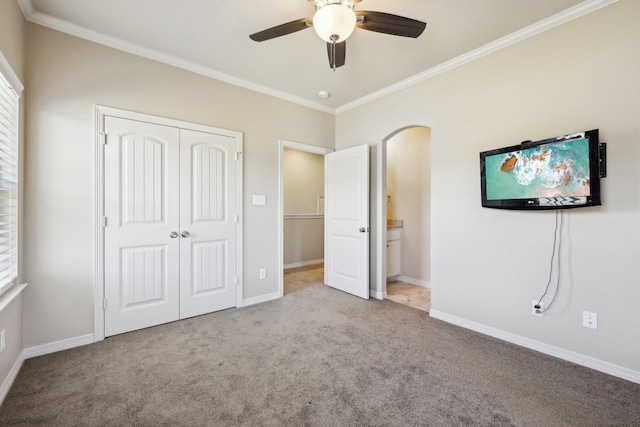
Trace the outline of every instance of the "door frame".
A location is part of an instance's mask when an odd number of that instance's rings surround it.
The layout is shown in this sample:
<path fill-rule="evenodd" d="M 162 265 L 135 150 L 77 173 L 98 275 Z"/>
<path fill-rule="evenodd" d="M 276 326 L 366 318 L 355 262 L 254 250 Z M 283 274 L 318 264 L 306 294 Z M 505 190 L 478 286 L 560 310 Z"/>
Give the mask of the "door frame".
<path fill-rule="evenodd" d="M 284 149 L 290 149 L 317 154 L 325 156 L 335 150 L 332 149 L 283 140 L 279 140 L 279 187 L 278 222 L 278 288 L 277 297 L 280 298 L 284 296 Z"/>
<path fill-rule="evenodd" d="M 236 307 L 241 307 L 243 303 L 243 209 L 243 164 L 242 160 L 243 146 L 243 133 L 189 122 L 109 107 L 96 105 L 95 110 L 95 168 L 96 172 L 95 187 L 95 266 L 94 293 L 94 331 L 93 342 L 104 340 L 105 336 L 104 295 L 105 289 L 104 266 L 104 255 L 105 201 L 104 185 L 105 181 L 104 148 L 106 142 L 105 125 L 105 117 L 109 116 L 208 133 L 218 134 L 235 138 L 237 157 L 239 161 L 236 172 L 237 188 L 237 210 L 238 214 L 236 232 L 237 243 L 236 258 L 236 275 L 238 279 L 236 286 Z"/>

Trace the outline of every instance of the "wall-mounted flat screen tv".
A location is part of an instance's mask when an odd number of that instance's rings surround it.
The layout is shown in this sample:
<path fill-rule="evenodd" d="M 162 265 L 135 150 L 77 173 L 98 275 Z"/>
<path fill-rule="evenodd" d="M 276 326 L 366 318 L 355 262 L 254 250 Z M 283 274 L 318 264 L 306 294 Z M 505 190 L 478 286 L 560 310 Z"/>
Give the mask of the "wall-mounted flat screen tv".
<path fill-rule="evenodd" d="M 571 208 L 601 205 L 600 190 L 600 177 L 605 175 L 605 144 L 599 144 L 598 129 L 536 141 L 527 141 L 518 145 L 487 151 L 480 153 L 482 206 L 490 208 L 515 209 L 552 209 Z"/>

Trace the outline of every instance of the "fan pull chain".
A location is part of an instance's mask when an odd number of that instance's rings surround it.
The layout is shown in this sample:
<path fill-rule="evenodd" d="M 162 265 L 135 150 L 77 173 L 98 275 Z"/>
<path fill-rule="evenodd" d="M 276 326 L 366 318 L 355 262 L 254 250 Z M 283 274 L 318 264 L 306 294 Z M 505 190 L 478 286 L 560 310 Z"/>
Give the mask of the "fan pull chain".
<path fill-rule="evenodd" d="M 332 60 L 333 70 L 335 73 L 336 69 L 336 49 L 335 40 L 332 44 Z"/>
<path fill-rule="evenodd" d="M 339 36 L 335 34 L 332 34 L 330 38 L 332 42 L 331 49 L 331 58 L 332 66 L 334 73 L 336 70 L 336 43 L 339 38 Z"/>

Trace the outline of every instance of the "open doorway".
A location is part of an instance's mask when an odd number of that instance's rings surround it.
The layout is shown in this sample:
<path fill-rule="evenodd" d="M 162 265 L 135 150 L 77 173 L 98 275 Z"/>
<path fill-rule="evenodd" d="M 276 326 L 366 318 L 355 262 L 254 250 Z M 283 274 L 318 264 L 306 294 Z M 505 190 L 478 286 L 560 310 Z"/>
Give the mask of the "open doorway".
<path fill-rule="evenodd" d="M 280 141 L 280 208 L 279 253 L 280 267 L 279 290 L 280 296 L 298 290 L 311 283 L 323 282 L 324 272 L 324 156 L 333 150 L 324 148 L 285 141 Z"/>
<path fill-rule="evenodd" d="M 430 294 L 431 260 L 430 245 L 431 223 L 430 214 L 431 186 L 430 182 L 431 172 L 431 129 L 427 127 L 411 127 L 399 131 L 386 140 L 386 190 L 385 194 L 387 227 L 386 240 L 386 285 L 385 294 L 386 298 L 429 312 L 431 299 Z"/>

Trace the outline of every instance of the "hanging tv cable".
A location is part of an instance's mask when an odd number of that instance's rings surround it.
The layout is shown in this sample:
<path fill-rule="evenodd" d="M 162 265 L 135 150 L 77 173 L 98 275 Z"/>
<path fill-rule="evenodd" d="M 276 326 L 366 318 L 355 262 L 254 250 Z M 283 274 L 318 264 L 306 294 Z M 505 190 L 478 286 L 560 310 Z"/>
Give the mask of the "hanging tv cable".
<path fill-rule="evenodd" d="M 538 300 L 537 304 L 533 306 L 536 310 L 536 313 L 541 314 L 547 311 L 553 305 L 559 290 L 561 272 L 560 267 L 561 265 L 560 260 L 562 241 L 563 212 L 559 210 L 556 210 L 555 215 L 555 223 L 553 245 L 549 269 L 548 281 L 544 292 Z M 542 301 L 549 291 L 552 279 L 554 266 L 554 259 L 556 266 L 556 283 L 554 292 L 550 302 L 543 310 L 541 306 Z"/>

